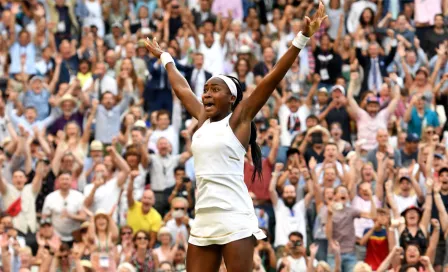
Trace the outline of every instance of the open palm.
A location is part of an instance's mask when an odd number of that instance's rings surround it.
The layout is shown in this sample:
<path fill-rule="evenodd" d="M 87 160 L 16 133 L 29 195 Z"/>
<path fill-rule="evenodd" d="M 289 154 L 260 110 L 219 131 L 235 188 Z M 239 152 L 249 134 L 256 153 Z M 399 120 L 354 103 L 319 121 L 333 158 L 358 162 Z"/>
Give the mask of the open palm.
<path fill-rule="evenodd" d="M 328 16 L 327 14 L 326 16 L 324 4 L 320 1 L 319 4 L 317 11 L 314 14 L 311 19 L 307 16 L 305 16 L 304 21 L 304 27 L 302 32 L 306 37 L 310 37 L 320 28 L 321 24 Z"/>

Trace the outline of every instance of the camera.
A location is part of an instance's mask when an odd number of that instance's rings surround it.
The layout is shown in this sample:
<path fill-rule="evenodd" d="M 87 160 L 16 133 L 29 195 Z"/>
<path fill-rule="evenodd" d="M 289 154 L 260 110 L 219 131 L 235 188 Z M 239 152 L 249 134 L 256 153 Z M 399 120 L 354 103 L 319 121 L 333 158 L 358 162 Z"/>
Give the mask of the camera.
<path fill-rule="evenodd" d="M 293 247 L 298 247 L 302 246 L 302 241 L 296 241 L 293 243 Z"/>
<path fill-rule="evenodd" d="M 188 177 L 183 177 L 182 180 L 183 183 L 187 183 L 191 181 L 190 180 Z"/>

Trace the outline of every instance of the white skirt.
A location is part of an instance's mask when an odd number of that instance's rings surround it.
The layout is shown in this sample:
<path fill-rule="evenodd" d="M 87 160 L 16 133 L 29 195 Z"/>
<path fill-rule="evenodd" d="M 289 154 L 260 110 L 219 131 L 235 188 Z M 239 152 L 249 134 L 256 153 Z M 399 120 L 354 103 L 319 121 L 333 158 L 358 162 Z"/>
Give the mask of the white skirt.
<path fill-rule="evenodd" d="M 209 211 L 205 212 L 203 211 L 195 216 L 194 222 L 191 228 L 189 239 L 189 243 L 198 246 L 206 246 L 215 244 L 222 245 L 253 236 L 258 240 L 266 238 L 266 236 L 263 231 L 258 228 L 258 219 L 253 212 L 244 213 L 229 211 Z"/>

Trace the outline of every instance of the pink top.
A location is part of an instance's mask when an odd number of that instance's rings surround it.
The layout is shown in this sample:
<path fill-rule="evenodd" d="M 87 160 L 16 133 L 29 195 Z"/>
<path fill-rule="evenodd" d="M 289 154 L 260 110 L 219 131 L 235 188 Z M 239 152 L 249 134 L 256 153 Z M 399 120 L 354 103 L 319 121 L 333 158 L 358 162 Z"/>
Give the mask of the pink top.
<path fill-rule="evenodd" d="M 361 238 L 363 237 L 364 231 L 366 228 L 372 228 L 374 224 L 373 220 L 365 218 L 356 218 L 354 220 L 355 234 L 357 238 Z M 371 208 L 371 204 L 370 199 L 366 201 L 357 195 L 353 198 L 352 203 L 352 207 L 360 211 L 360 212 L 364 212 L 369 213 Z M 376 196 L 374 196 L 374 200 L 376 204 L 377 207 L 381 207 L 381 203 Z"/>
<path fill-rule="evenodd" d="M 214 0 L 212 6 L 212 12 L 217 15 L 222 13 L 222 17 L 227 17 L 228 15 L 228 11 L 231 10 L 232 12 L 233 19 L 236 19 L 243 20 L 243 12 L 242 1 L 217 0 Z"/>
<path fill-rule="evenodd" d="M 437 14 L 441 14 L 442 12 L 442 0 L 415 0 L 414 16 L 415 22 L 420 23 L 428 23 L 431 25 L 435 24 L 434 23 L 434 16 Z"/>
<path fill-rule="evenodd" d="M 378 113 L 375 117 L 371 117 L 366 111 L 361 109 L 356 113 L 357 115 L 358 139 L 365 139 L 367 142 L 360 147 L 365 150 L 371 150 L 377 146 L 376 135 L 379 129 L 387 129 L 387 121 L 389 117 L 389 113 L 386 107 Z"/>

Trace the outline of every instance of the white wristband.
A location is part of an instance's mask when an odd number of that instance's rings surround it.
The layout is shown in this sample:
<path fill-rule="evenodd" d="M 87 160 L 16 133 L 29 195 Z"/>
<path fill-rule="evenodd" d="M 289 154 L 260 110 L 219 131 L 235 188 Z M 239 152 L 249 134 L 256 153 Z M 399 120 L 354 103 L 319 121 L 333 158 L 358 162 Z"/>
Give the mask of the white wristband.
<path fill-rule="evenodd" d="M 168 63 L 172 63 L 175 64 L 174 61 L 174 60 L 171 55 L 167 52 L 163 52 L 160 57 L 160 60 L 165 68 Z"/>
<path fill-rule="evenodd" d="M 303 35 L 301 31 L 300 31 L 294 39 L 293 38 L 292 45 L 298 48 L 299 49 L 303 49 L 306 45 L 308 41 L 310 38 Z"/>

